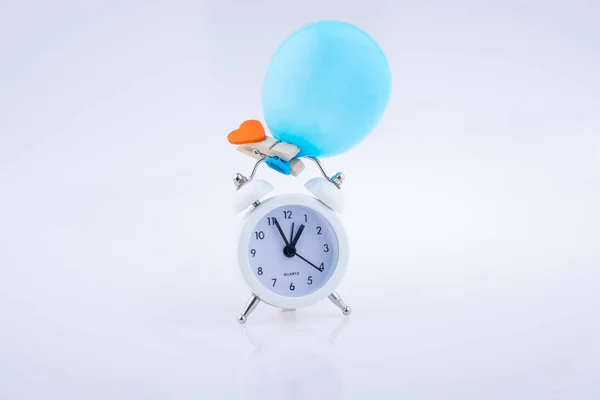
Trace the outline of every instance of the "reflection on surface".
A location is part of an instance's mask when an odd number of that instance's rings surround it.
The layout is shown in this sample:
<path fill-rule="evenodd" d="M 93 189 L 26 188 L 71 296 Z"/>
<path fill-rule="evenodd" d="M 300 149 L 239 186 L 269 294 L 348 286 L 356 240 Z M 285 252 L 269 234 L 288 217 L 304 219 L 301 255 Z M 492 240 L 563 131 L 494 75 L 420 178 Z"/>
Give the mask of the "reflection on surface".
<path fill-rule="evenodd" d="M 249 364 L 246 386 L 250 399 L 339 399 L 343 398 L 343 380 L 337 368 L 338 359 L 334 343 L 348 322 L 348 318 L 338 317 L 323 321 L 298 321 L 295 311 L 283 311 L 280 320 L 266 326 L 244 326 L 242 332 L 254 349 Z"/>

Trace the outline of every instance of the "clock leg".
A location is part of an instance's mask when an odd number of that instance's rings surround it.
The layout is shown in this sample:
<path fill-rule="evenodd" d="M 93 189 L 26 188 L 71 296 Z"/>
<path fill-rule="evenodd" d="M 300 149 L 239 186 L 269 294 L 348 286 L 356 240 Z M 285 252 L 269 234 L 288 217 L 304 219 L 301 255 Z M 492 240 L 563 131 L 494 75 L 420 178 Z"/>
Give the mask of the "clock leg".
<path fill-rule="evenodd" d="M 238 317 L 238 323 L 243 324 L 246 322 L 247 318 L 249 315 L 256 307 L 260 301 L 260 300 L 256 295 L 252 294 L 251 298 L 248 301 L 243 311 Z"/>
<path fill-rule="evenodd" d="M 350 307 L 346 305 L 340 296 L 336 292 L 332 292 L 328 297 L 342 312 L 345 315 L 350 315 L 352 311 Z"/>

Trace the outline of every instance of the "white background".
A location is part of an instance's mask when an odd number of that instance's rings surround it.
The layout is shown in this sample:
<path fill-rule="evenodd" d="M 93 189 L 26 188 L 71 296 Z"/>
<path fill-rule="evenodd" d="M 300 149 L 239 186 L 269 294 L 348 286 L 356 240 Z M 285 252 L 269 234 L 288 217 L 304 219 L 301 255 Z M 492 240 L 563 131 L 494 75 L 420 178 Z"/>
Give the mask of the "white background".
<path fill-rule="evenodd" d="M 593 1 L 195 1 L 184 2 L 62 1 L 1 1 L 0 11 L 0 399 L 597 399 L 600 395 L 600 113 L 600 3 Z M 234 321 L 248 296 L 235 264 L 231 174 L 250 171 L 253 162 L 228 145 L 224 136 L 246 118 L 261 118 L 260 89 L 268 61 L 278 44 L 300 25 L 326 17 L 355 23 L 371 34 L 386 51 L 393 71 L 393 94 L 386 115 L 375 132 L 355 150 L 323 162 L 328 170 L 347 173 L 345 221 L 352 244 L 349 270 L 339 292 L 355 311 L 347 320 L 327 301 L 292 315 L 259 305 L 243 331 Z M 312 166 L 297 180 L 264 169 L 259 173 L 283 191 L 297 190 L 317 172 Z"/>

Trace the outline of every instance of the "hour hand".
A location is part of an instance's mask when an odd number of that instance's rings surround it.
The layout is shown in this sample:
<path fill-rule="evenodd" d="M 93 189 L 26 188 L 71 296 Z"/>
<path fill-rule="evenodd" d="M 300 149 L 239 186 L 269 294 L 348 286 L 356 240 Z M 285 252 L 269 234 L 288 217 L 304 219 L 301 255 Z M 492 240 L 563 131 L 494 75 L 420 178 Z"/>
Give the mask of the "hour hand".
<path fill-rule="evenodd" d="M 283 232 L 281 227 L 276 218 L 273 217 L 274 224 L 275 224 L 278 230 L 286 245 L 287 246 L 289 246 L 290 245 L 286 237 L 285 236 L 284 232 Z"/>
<path fill-rule="evenodd" d="M 303 223 L 298 230 L 298 231 L 295 238 L 293 238 L 291 245 L 293 247 L 295 247 L 305 227 L 305 226 Z"/>

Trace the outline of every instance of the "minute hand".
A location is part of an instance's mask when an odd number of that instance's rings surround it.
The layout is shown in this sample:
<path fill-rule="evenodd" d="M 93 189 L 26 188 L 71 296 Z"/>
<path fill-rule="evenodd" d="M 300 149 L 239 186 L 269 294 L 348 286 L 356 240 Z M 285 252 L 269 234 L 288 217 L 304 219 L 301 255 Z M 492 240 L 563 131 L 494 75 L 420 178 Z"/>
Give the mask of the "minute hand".
<path fill-rule="evenodd" d="M 276 218 L 273 218 L 274 223 L 276 226 L 280 234 L 286 245 L 287 246 L 291 245 L 290 244 L 284 234 L 281 227 L 278 222 Z"/>
<path fill-rule="evenodd" d="M 319 267 L 318 267 L 314 264 L 303 257 L 297 253 L 295 255 L 297 256 L 304 261 L 309 264 L 313 267 L 321 272 L 323 272 L 323 269 Z"/>

